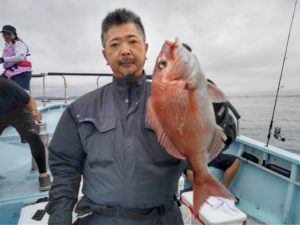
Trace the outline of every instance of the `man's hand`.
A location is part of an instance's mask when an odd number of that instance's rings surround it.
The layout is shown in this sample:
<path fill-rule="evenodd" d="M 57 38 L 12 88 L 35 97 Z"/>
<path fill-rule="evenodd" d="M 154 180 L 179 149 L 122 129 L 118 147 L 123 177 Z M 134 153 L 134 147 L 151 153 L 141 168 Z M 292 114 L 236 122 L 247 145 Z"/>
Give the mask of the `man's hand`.
<path fill-rule="evenodd" d="M 3 57 L 0 57 L 0 64 L 3 63 L 4 63 L 4 61 Z"/>
<path fill-rule="evenodd" d="M 41 123 L 42 117 L 41 113 L 38 111 L 32 111 L 33 116 L 35 120 L 39 123 Z"/>
<path fill-rule="evenodd" d="M 189 169 L 186 169 L 187 175 L 187 177 L 191 184 L 192 182 L 193 184 L 193 171 Z"/>

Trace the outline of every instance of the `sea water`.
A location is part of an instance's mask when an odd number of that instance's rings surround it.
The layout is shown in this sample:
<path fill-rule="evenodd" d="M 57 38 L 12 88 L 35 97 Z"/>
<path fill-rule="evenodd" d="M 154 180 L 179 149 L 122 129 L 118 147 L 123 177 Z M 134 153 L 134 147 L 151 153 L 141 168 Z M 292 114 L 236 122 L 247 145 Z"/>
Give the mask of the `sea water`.
<path fill-rule="evenodd" d="M 232 96 L 228 98 L 241 115 L 240 126 L 240 134 L 257 140 L 266 143 L 275 100 L 275 96 Z M 269 144 L 300 154 L 300 95 L 295 95 L 291 96 L 279 96 L 278 99 L 273 121 L 273 132 L 275 127 L 281 127 L 281 136 L 286 139 L 284 142 L 274 138 L 274 132 L 272 135 Z"/>

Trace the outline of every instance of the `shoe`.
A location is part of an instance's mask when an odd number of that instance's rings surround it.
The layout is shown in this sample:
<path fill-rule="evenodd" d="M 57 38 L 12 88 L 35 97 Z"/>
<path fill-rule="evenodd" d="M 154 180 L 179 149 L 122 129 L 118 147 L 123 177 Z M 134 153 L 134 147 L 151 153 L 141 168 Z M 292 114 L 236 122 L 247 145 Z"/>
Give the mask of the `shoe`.
<path fill-rule="evenodd" d="M 39 187 L 40 191 L 46 191 L 50 189 L 51 187 L 51 181 L 49 175 L 46 176 L 48 177 L 39 177 Z"/>

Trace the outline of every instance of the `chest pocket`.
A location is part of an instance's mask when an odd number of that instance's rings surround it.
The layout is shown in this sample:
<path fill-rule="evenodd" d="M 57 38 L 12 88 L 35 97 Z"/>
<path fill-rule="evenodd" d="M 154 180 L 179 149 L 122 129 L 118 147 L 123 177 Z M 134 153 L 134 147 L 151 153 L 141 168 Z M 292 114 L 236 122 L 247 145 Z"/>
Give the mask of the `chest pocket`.
<path fill-rule="evenodd" d="M 98 122 L 91 118 L 85 118 L 80 120 L 79 121 L 79 132 L 82 143 L 85 151 L 86 151 L 88 163 L 91 168 L 95 166 L 106 167 L 113 164 L 115 161 L 115 146 L 114 141 L 116 134 L 116 119 L 102 119 Z"/>
<path fill-rule="evenodd" d="M 168 153 L 166 151 L 159 143 L 156 135 L 155 132 L 151 126 L 146 122 L 145 121 L 144 129 L 145 127 L 146 137 L 146 143 L 148 147 L 148 153 L 152 162 L 153 163 L 158 166 L 170 166 L 176 164 L 177 164 L 181 161 L 179 159 L 175 158 Z"/>

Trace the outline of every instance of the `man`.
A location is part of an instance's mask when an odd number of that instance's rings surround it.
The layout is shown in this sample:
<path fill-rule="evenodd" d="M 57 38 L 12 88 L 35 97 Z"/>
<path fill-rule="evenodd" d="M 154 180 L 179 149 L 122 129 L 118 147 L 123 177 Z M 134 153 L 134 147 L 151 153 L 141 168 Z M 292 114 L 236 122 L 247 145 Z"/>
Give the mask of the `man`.
<path fill-rule="evenodd" d="M 43 143 L 38 133 L 37 127 L 34 120 L 41 123 L 41 114 L 37 111 L 35 101 L 17 84 L 15 82 L 5 78 L 0 77 L 0 135 L 7 126 L 11 126 L 15 127 L 19 134 L 27 140 L 31 150 L 32 155 L 36 162 L 40 173 L 39 178 L 39 187 L 41 191 L 45 191 L 50 189 L 51 184 L 50 179 L 46 171 L 46 163 L 45 148 Z"/>
<path fill-rule="evenodd" d="M 145 36 L 144 28 L 139 17 L 131 11 L 124 9 L 117 9 L 106 16 L 102 23 L 102 36 L 103 54 L 113 73 L 113 82 L 82 97 L 70 105 L 63 114 L 57 127 L 49 148 L 49 163 L 54 180 L 49 194 L 50 198 L 47 211 L 50 215 L 49 224 L 71 224 L 73 207 L 76 203 L 81 179 L 83 176 L 83 197 L 78 203 L 76 207 L 80 219 L 75 223 L 88 225 L 115 224 L 183 224 L 180 210 L 174 202 L 174 197 L 177 192 L 178 180 L 185 166 L 185 162 L 172 157 L 161 147 L 152 128 L 145 121 L 146 103 L 151 90 L 151 83 L 146 81 L 146 76 L 143 69 L 148 47 Z"/>

